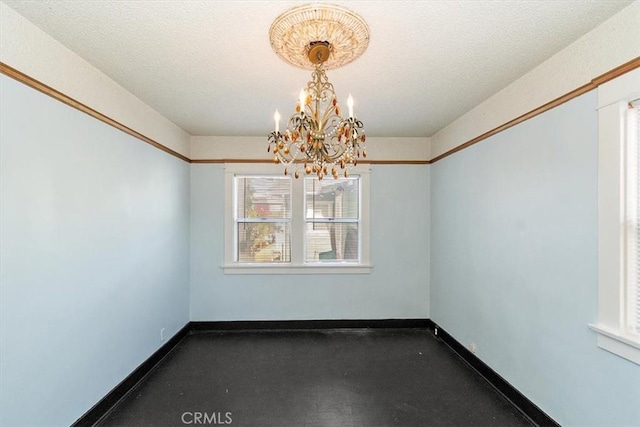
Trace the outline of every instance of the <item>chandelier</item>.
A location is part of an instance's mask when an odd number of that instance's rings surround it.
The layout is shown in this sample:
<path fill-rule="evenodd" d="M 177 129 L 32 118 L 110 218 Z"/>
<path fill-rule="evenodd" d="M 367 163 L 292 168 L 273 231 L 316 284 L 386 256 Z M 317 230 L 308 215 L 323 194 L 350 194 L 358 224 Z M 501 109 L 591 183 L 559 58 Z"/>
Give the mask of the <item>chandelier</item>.
<path fill-rule="evenodd" d="M 349 167 L 357 165 L 358 159 L 367 157 L 365 142 L 366 138 L 363 123 L 355 117 L 351 93 L 348 98 L 348 117 L 344 116 L 333 87 L 326 74 L 326 70 L 344 65 L 358 58 L 368 46 L 369 32 L 367 25 L 361 17 L 342 7 L 316 4 L 294 8 L 278 17 L 271 26 L 270 33 L 271 44 L 276 54 L 286 61 L 301 68 L 312 69 L 311 79 L 300 93 L 294 114 L 288 118 L 284 131 L 280 131 L 280 115 L 277 109 L 274 115 L 275 130 L 269 134 L 267 152 L 273 153 L 274 164 L 283 164 L 285 176 L 292 172 L 297 179 L 301 173 L 317 175 L 318 179 L 330 174 L 335 178 L 349 176 Z"/>

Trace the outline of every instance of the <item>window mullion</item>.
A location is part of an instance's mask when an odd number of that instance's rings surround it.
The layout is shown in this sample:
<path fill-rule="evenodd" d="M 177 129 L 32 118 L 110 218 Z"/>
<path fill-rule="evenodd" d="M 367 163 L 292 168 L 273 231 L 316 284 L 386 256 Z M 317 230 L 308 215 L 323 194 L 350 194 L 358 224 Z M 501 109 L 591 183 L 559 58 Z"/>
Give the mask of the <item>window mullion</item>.
<path fill-rule="evenodd" d="M 304 179 L 292 179 L 292 199 L 291 206 L 292 210 L 291 215 L 291 260 L 293 265 L 299 265 L 304 263 L 304 235 L 305 231 L 304 208 L 305 199 L 304 190 Z"/>

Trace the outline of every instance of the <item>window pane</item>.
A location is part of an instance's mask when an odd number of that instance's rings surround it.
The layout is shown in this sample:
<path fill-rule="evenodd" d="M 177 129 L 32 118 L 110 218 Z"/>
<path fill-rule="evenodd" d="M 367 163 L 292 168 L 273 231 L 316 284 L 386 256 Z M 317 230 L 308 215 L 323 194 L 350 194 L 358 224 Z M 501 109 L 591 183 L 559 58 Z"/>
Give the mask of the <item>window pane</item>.
<path fill-rule="evenodd" d="M 275 218 L 282 219 L 291 217 L 291 178 L 287 177 L 249 177 L 235 177 L 235 186 L 237 206 L 237 212 L 236 214 L 238 219 L 251 218 Z"/>
<path fill-rule="evenodd" d="M 238 236 L 237 234 L 238 249 L 237 258 L 238 262 L 261 263 L 286 262 L 290 262 L 290 224 L 285 222 L 245 222 L 237 224 Z"/>
<path fill-rule="evenodd" d="M 337 179 L 327 178 L 321 181 L 316 178 L 306 178 L 305 183 L 306 205 L 306 219 L 346 218 L 355 219 L 359 218 L 359 177 Z"/>
<path fill-rule="evenodd" d="M 357 223 L 329 223 L 307 222 L 306 231 L 306 261 L 334 262 L 339 261 L 358 261 L 359 257 L 359 236 Z"/>

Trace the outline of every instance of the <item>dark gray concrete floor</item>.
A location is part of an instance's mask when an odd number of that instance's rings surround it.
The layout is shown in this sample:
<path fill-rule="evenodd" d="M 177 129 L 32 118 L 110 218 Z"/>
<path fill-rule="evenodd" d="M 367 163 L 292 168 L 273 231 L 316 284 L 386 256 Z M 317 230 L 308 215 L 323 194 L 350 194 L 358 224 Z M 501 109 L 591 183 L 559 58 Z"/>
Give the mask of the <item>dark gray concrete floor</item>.
<path fill-rule="evenodd" d="M 453 352 L 427 330 L 405 329 L 359 330 L 252 331 L 215 333 L 196 333 L 188 336 L 97 425 L 102 426 L 154 426 L 221 425 L 266 427 L 343 426 L 531 426 L 528 420 Z"/>

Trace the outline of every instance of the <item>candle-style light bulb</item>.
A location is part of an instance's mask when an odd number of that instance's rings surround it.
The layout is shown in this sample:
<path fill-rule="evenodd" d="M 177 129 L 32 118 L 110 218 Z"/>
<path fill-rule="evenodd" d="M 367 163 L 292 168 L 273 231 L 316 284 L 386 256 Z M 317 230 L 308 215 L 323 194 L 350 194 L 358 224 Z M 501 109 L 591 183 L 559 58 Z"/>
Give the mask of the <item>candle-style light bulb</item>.
<path fill-rule="evenodd" d="M 277 109 L 276 108 L 274 115 L 275 127 L 275 131 L 276 133 L 279 132 L 279 124 L 281 116 Z"/>
<path fill-rule="evenodd" d="M 347 101 L 349 112 L 349 117 L 352 118 L 354 117 L 353 109 L 354 103 L 354 101 L 352 96 L 349 92 L 348 100 Z"/>
<path fill-rule="evenodd" d="M 304 111 L 305 104 L 306 98 L 306 94 L 304 90 L 305 89 L 301 89 L 299 96 L 299 100 L 300 108 L 301 111 Z"/>

